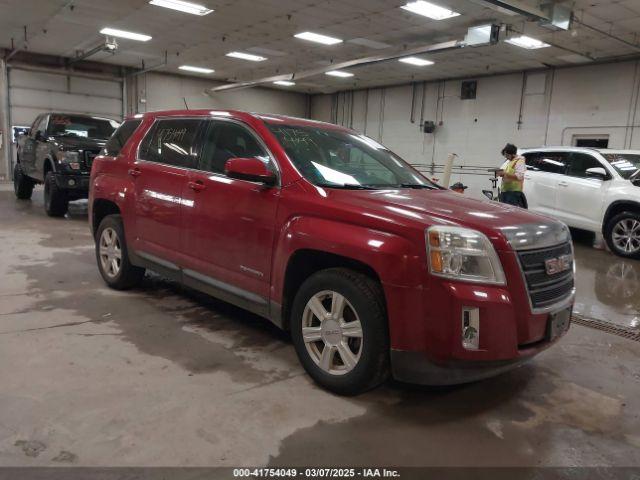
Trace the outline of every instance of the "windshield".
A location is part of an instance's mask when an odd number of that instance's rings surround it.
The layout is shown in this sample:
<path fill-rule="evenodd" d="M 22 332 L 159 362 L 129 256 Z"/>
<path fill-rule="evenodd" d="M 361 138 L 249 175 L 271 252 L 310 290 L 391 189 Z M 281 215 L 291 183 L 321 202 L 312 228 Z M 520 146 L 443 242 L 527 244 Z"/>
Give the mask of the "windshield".
<path fill-rule="evenodd" d="M 304 177 L 316 185 L 337 188 L 439 188 L 386 148 L 368 137 L 354 133 L 312 126 L 282 125 L 267 123 L 268 127 L 277 138 L 292 161 Z"/>
<path fill-rule="evenodd" d="M 614 153 L 606 153 L 602 155 L 618 172 L 623 178 L 628 179 L 630 178 L 640 170 L 640 154 Z"/>
<path fill-rule="evenodd" d="M 119 124 L 112 120 L 94 117 L 53 114 L 50 119 L 49 125 L 48 134 L 52 136 L 59 136 L 80 137 L 98 139 L 109 139 Z"/>

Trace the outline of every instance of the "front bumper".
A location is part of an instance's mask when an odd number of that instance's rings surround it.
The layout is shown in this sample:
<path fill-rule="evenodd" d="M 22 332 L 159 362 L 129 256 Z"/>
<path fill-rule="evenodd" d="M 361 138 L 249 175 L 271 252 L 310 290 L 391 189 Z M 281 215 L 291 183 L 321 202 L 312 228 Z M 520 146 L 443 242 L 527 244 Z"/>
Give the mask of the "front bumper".
<path fill-rule="evenodd" d="M 88 194 L 90 179 L 89 175 L 77 174 L 56 173 L 55 176 L 55 180 L 58 188 L 68 191 L 71 191 L 78 195 L 82 195 L 86 196 Z"/>
<path fill-rule="evenodd" d="M 392 376 L 398 381 L 415 384 L 434 386 L 442 386 L 462 384 L 490 378 L 518 367 L 532 359 L 534 355 L 501 361 L 465 362 L 450 362 L 440 365 L 432 361 L 422 352 L 391 350 Z"/>
<path fill-rule="evenodd" d="M 393 377 L 402 382 L 433 386 L 462 384 L 481 380 L 495 376 L 520 366 L 527 362 L 562 338 L 568 329 L 556 336 L 551 335 L 552 315 L 572 309 L 574 301 L 574 293 L 545 313 L 531 313 L 525 294 L 521 297 L 501 287 L 488 287 L 459 284 L 441 284 L 442 289 L 435 297 L 438 301 L 429 301 L 430 296 L 422 296 L 426 301 L 421 310 L 418 292 L 405 291 L 407 297 L 399 299 L 404 308 L 400 312 L 396 302 L 398 295 L 388 296 L 391 317 L 399 312 L 407 323 L 404 328 L 392 328 L 391 368 Z M 479 349 L 469 350 L 462 345 L 462 328 L 461 313 L 465 307 L 478 308 L 480 322 Z M 416 321 L 413 312 L 421 312 L 421 322 Z M 417 302 L 412 306 L 411 298 Z"/>

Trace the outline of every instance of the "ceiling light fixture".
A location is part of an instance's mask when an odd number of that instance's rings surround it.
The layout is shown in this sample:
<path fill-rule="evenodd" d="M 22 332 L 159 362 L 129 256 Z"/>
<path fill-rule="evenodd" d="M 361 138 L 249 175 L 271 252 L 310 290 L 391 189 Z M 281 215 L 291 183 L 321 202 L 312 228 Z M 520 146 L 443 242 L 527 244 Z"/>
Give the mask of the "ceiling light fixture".
<path fill-rule="evenodd" d="M 531 50 L 550 47 L 551 45 L 536 39 L 522 35 L 524 36 L 510 38 L 505 42 L 525 49 Z"/>
<path fill-rule="evenodd" d="M 258 62 L 262 61 L 267 60 L 267 58 L 262 56 L 254 55 L 241 52 L 234 51 L 226 54 L 226 56 L 250 61 Z"/>
<path fill-rule="evenodd" d="M 281 86 L 287 86 L 287 87 L 296 85 L 295 84 L 295 82 L 283 80 L 277 80 L 279 81 L 274 81 L 273 84 Z"/>
<path fill-rule="evenodd" d="M 152 39 L 152 37 L 147 35 L 131 32 L 116 29 L 108 27 L 106 27 L 99 31 L 101 34 L 108 35 L 115 37 L 123 38 L 133 40 L 146 42 Z"/>
<path fill-rule="evenodd" d="M 398 61 L 420 67 L 424 66 L 433 65 L 434 63 L 433 61 L 427 60 L 421 58 L 415 57 L 406 57 L 398 59 L 400 60 Z"/>
<path fill-rule="evenodd" d="M 339 70 L 332 70 L 334 71 L 329 71 L 325 72 L 326 75 L 338 77 L 343 78 L 352 77 L 354 74 L 347 72 Z"/>
<path fill-rule="evenodd" d="M 343 40 L 336 38 L 324 35 L 311 32 L 302 32 L 293 36 L 296 38 L 326 45 L 332 45 L 344 42 Z"/>
<path fill-rule="evenodd" d="M 420 0 L 408 3 L 400 8 L 411 12 L 420 15 L 436 20 L 443 20 L 454 17 L 459 16 L 460 13 L 423 0 Z"/>
<path fill-rule="evenodd" d="M 178 68 L 181 70 L 199 73 L 208 74 L 212 73 L 215 71 L 213 69 L 194 66 L 184 65 L 183 65 Z"/>
<path fill-rule="evenodd" d="M 203 16 L 213 12 L 214 10 L 208 8 L 202 5 L 197 4 L 180 0 L 152 0 L 148 2 L 152 5 L 158 6 L 191 14 L 201 16 Z"/>

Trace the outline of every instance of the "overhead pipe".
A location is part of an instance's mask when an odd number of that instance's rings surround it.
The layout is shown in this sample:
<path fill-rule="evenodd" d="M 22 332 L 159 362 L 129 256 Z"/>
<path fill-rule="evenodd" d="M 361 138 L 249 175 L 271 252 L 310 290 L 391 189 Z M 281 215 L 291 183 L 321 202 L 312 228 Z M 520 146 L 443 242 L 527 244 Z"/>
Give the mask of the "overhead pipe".
<path fill-rule="evenodd" d="M 20 51 L 19 47 L 15 46 L 13 37 L 12 39 L 11 37 L 11 50 L 5 57 L 5 62 L 7 62 Z M 23 26 L 24 38 L 24 49 L 26 49 L 27 45 L 27 25 Z"/>
<path fill-rule="evenodd" d="M 315 76 L 334 70 L 366 66 L 401 58 L 407 56 L 447 51 L 464 47 L 464 42 L 459 40 L 454 40 L 436 44 L 418 47 L 410 49 L 397 51 L 391 54 L 382 55 L 378 55 L 345 61 L 314 69 L 304 71 L 278 75 L 242 82 L 238 82 L 215 87 L 206 90 L 205 93 L 209 95 L 216 92 L 242 89 L 281 80 L 293 81 Z"/>
<path fill-rule="evenodd" d="M 550 19 L 546 13 L 539 9 L 527 5 L 520 1 L 514 0 L 479 0 L 485 3 L 491 4 L 537 21 L 549 21 Z M 578 19 L 574 15 L 572 20 L 576 23 L 595 32 L 624 44 L 640 52 L 640 45 L 634 43 L 612 34 L 601 29 L 588 24 Z M 562 48 L 555 45 L 552 46 Z M 563 48 L 568 51 L 570 49 Z"/>
<path fill-rule="evenodd" d="M 144 65 L 144 60 L 142 63 L 142 69 L 129 74 L 129 76 L 135 77 L 148 72 L 156 70 L 165 66 L 168 64 L 168 53 L 166 50 L 164 53 L 164 61 L 161 63 L 157 65 L 151 67 L 145 68 Z"/>
<path fill-rule="evenodd" d="M 500 8 L 532 19 L 549 21 L 550 19 L 545 13 L 545 12 L 538 8 L 530 6 L 522 1 L 516 0 L 479 0 L 474 3 L 480 3 L 490 4 Z"/>
<path fill-rule="evenodd" d="M 574 18 L 574 22 L 575 22 L 582 26 L 602 35 L 617 41 L 626 45 L 636 50 L 636 51 L 640 51 L 640 45 L 630 42 L 622 38 L 618 37 L 598 28 L 585 23 L 579 20 Z"/>
<path fill-rule="evenodd" d="M 415 123 L 414 112 L 415 114 L 415 109 L 416 89 L 416 82 L 412 82 L 412 97 L 411 101 L 410 118 L 410 123 L 414 124 Z"/>
<path fill-rule="evenodd" d="M 100 52 L 104 51 L 113 53 L 114 49 L 108 47 L 106 43 L 101 43 L 101 44 L 68 61 L 68 65 L 72 65 L 83 60 Z"/>

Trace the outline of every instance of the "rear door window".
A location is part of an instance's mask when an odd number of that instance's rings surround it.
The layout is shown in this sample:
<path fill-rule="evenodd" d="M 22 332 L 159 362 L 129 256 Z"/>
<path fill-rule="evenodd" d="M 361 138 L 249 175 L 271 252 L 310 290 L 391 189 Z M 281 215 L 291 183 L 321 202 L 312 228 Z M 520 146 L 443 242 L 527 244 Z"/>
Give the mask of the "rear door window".
<path fill-rule="evenodd" d="M 199 145 L 198 138 L 204 122 L 199 119 L 159 119 L 147 134 L 140 148 L 139 157 L 143 160 L 186 168 L 197 168 L 199 152 Z"/>
<path fill-rule="evenodd" d="M 126 120 L 114 133 L 106 144 L 105 149 L 105 155 L 112 156 L 117 156 L 126 143 L 141 123 L 141 119 L 134 119 L 132 120 Z"/>
<path fill-rule="evenodd" d="M 533 152 L 525 154 L 526 163 L 529 170 L 551 173 L 562 174 L 566 174 L 567 170 L 569 156 L 568 152 Z"/>

